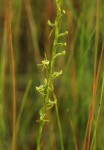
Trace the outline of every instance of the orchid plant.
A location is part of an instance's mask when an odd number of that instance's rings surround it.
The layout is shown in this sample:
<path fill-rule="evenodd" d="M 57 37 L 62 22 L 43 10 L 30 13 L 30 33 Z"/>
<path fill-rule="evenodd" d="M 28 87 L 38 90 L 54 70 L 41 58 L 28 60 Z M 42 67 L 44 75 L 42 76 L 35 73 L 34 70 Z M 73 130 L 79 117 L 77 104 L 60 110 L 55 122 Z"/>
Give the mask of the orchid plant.
<path fill-rule="evenodd" d="M 42 68 L 42 71 L 47 70 L 48 74 L 45 78 L 43 84 L 39 86 L 36 86 L 36 90 L 42 95 L 43 95 L 43 100 L 44 98 L 43 104 L 39 112 L 40 118 L 39 116 L 39 120 L 37 120 L 40 124 L 39 133 L 37 141 L 37 150 L 40 150 L 40 142 L 42 134 L 43 126 L 46 121 L 50 121 L 46 117 L 47 110 L 51 109 L 54 105 L 55 106 L 56 114 L 59 128 L 60 140 L 61 144 L 61 148 L 62 150 L 64 149 L 63 144 L 62 135 L 61 126 L 59 118 L 57 102 L 57 99 L 54 90 L 54 84 L 53 80 L 60 76 L 62 74 L 62 70 L 58 71 L 55 71 L 55 60 L 60 56 L 65 55 L 65 50 L 58 52 L 59 47 L 65 47 L 67 45 L 66 42 L 59 43 L 59 39 L 62 37 L 66 36 L 68 33 L 68 31 L 63 32 L 65 33 L 60 33 L 59 30 L 59 24 L 62 17 L 65 13 L 65 10 L 61 10 L 61 0 L 56 0 L 57 11 L 56 18 L 54 22 L 55 23 L 51 23 L 50 19 L 49 21 L 48 19 L 48 25 L 52 28 L 50 33 L 49 38 L 54 32 L 54 38 L 52 48 L 52 52 L 50 61 L 47 57 L 45 53 L 45 58 L 40 62 L 42 63 L 37 65 Z M 53 95 L 53 100 L 51 100 L 50 95 Z"/>

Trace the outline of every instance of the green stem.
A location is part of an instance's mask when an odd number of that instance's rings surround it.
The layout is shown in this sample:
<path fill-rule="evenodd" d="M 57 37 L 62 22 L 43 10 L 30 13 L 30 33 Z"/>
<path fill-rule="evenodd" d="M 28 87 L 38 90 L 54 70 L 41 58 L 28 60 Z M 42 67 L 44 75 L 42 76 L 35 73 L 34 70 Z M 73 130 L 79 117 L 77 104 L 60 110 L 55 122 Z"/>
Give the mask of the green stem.
<path fill-rule="evenodd" d="M 62 133 L 61 125 L 59 117 L 58 106 L 56 102 L 55 107 L 56 115 L 58 124 L 59 132 L 60 142 L 61 146 L 61 150 L 64 150 L 63 142 Z"/>
<path fill-rule="evenodd" d="M 104 74 L 103 77 L 103 81 L 102 86 L 100 99 L 98 111 L 97 115 L 97 119 L 95 123 L 95 127 L 94 132 L 92 139 L 91 146 L 90 150 L 94 149 L 93 148 L 96 135 L 97 128 L 99 116 L 100 116 L 101 105 L 103 97 L 104 85 Z"/>
<path fill-rule="evenodd" d="M 56 95 L 53 93 L 53 95 L 55 103 L 55 108 L 57 121 L 59 130 L 59 134 L 61 147 L 61 150 L 64 150 L 63 138 L 62 133 L 61 122 L 60 124 L 59 113 L 58 108 Z"/>
<path fill-rule="evenodd" d="M 15 141 L 15 147 L 17 143 L 17 137 L 20 125 L 20 123 L 22 115 L 26 101 L 27 95 L 28 97 L 29 90 L 31 86 L 32 82 L 32 80 L 29 80 L 27 86 L 22 100 L 21 103 L 18 116 L 17 118 L 16 127 Z"/>
<path fill-rule="evenodd" d="M 18 116 L 17 118 L 16 129 L 16 136 L 17 136 L 19 128 L 22 115 L 23 111 L 26 101 L 27 95 L 28 97 L 29 90 L 31 86 L 32 82 L 32 80 L 29 80 L 27 86 L 22 100 L 21 103 Z"/>
<path fill-rule="evenodd" d="M 40 142 L 42 134 L 43 127 L 44 125 L 44 121 L 43 121 L 41 122 L 40 123 L 39 132 L 37 142 L 37 150 L 40 150 Z"/>

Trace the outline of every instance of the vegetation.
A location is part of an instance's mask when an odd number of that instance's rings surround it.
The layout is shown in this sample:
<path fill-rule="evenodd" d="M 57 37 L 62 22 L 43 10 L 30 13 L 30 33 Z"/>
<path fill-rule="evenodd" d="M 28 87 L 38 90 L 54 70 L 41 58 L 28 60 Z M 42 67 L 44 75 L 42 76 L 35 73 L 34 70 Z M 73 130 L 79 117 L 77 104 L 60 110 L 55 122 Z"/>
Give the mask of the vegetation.
<path fill-rule="evenodd" d="M 81 1 L 75 0 L 45 0 L 41 1 L 37 0 L 14 0 L 16 1 L 8 0 L 0 1 L 0 150 L 7 150 L 53 150 L 103 150 L 104 146 L 103 142 L 104 132 L 104 111 L 103 107 L 104 103 L 104 33 L 104 4 L 103 0 L 85 0 Z"/>

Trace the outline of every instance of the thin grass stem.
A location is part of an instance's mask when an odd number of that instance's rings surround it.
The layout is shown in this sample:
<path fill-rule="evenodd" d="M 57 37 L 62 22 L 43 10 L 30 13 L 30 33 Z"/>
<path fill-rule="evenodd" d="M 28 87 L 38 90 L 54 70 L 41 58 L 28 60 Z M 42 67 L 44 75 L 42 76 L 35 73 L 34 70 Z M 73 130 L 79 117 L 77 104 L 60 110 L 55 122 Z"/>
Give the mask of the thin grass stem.
<path fill-rule="evenodd" d="M 23 112 L 26 101 L 27 96 L 29 92 L 30 86 L 31 88 L 32 80 L 29 80 L 24 94 L 21 105 L 20 106 L 19 113 L 17 118 L 16 127 L 16 138 L 17 136 L 20 124 L 21 117 Z"/>
<path fill-rule="evenodd" d="M 16 120 L 16 88 L 15 73 L 15 61 L 13 48 L 12 37 L 12 0 L 9 0 L 9 14 L 8 19 L 9 33 L 9 41 L 10 51 L 11 57 L 12 71 L 12 81 L 13 95 L 13 105 L 12 120 L 13 118 L 12 125 L 12 150 L 15 150 L 15 134 Z"/>

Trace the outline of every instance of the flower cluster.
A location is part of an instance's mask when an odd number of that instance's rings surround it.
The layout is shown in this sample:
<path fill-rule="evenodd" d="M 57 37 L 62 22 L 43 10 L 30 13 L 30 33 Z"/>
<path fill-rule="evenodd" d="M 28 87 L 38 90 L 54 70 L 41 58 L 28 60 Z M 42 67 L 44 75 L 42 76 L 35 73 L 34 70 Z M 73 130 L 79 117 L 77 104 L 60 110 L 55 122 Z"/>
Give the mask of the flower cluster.
<path fill-rule="evenodd" d="M 43 85 L 37 86 L 36 85 L 36 89 L 44 98 L 44 100 L 41 108 L 39 112 L 40 117 L 39 118 L 38 122 L 40 122 L 39 133 L 39 135 L 37 139 L 37 149 L 40 150 L 40 141 L 42 133 L 42 129 L 43 129 L 44 122 L 48 121 L 50 121 L 46 119 L 46 111 L 50 109 L 54 106 L 55 106 L 55 108 L 59 129 L 60 134 L 61 148 L 63 150 L 61 126 L 60 124 L 58 112 L 57 101 L 56 96 L 54 90 L 54 84 L 53 80 L 60 76 L 62 74 L 62 70 L 58 71 L 55 71 L 55 62 L 56 58 L 60 56 L 65 55 L 65 50 L 64 50 L 60 52 L 58 50 L 61 46 L 62 48 L 65 47 L 67 45 L 66 42 L 59 42 L 61 38 L 67 35 L 68 33 L 68 31 L 63 32 L 65 33 L 60 33 L 59 30 L 59 25 L 61 17 L 65 14 L 65 10 L 61 11 L 61 1 L 63 0 L 56 0 L 56 10 L 57 8 L 56 18 L 53 24 L 50 20 L 48 20 L 48 24 L 51 28 L 51 31 L 49 37 L 54 33 L 54 38 L 52 46 L 52 51 L 51 58 L 52 59 L 48 60 L 45 54 L 45 57 L 38 66 L 41 67 L 42 67 L 42 71 L 47 70 L 48 74 L 45 78 L 44 81 Z"/>
<path fill-rule="evenodd" d="M 42 70 L 43 72 L 45 68 L 46 69 L 49 65 L 50 62 L 49 61 L 46 56 L 46 54 L 44 60 L 41 61 L 41 64 L 36 65 L 39 66 L 43 67 L 42 68 Z"/>
<path fill-rule="evenodd" d="M 37 87 L 36 85 L 36 90 L 41 94 L 43 95 L 45 100 L 44 101 L 42 108 L 40 110 L 39 115 L 40 113 L 40 117 L 39 121 L 48 121 L 45 118 L 45 112 L 47 109 L 51 109 L 56 103 L 56 101 L 54 100 L 50 100 L 50 93 L 49 91 L 53 92 L 52 91 L 54 90 L 53 85 L 53 80 L 60 76 L 62 74 L 62 70 L 60 71 L 54 71 L 54 65 L 55 59 L 59 56 L 65 55 L 65 50 L 61 51 L 62 52 L 57 52 L 57 48 L 59 47 L 63 47 L 67 45 L 64 41 L 63 43 L 58 42 L 59 40 L 59 38 L 66 36 L 68 33 L 68 31 L 66 31 L 63 33 L 59 33 L 58 25 L 59 25 L 60 20 L 62 16 L 63 15 L 65 14 L 65 10 L 61 11 L 60 7 L 59 6 L 60 1 L 61 0 L 57 1 L 57 6 L 58 8 L 57 15 L 56 19 L 54 23 L 50 23 L 52 22 L 49 20 L 48 21 L 48 25 L 51 26 L 52 30 L 51 29 L 50 35 L 50 37 L 53 32 L 54 32 L 55 37 L 53 42 L 52 53 L 52 57 L 49 61 L 47 58 L 45 53 L 45 58 L 40 62 L 42 63 L 37 65 L 41 67 L 43 72 L 46 68 L 48 70 L 49 74 L 47 78 L 45 78 L 44 83 L 44 84 Z"/>

